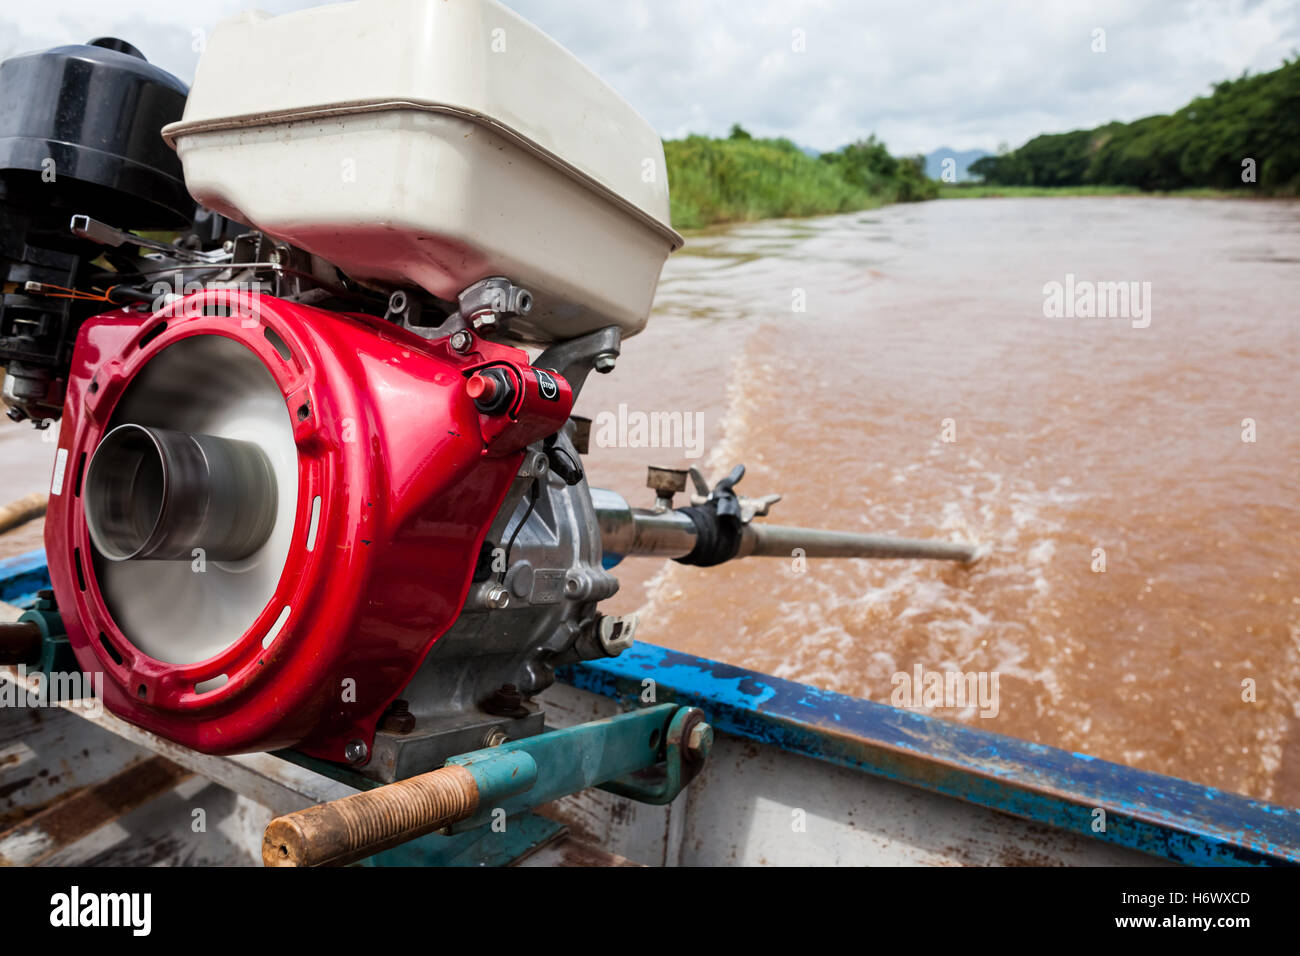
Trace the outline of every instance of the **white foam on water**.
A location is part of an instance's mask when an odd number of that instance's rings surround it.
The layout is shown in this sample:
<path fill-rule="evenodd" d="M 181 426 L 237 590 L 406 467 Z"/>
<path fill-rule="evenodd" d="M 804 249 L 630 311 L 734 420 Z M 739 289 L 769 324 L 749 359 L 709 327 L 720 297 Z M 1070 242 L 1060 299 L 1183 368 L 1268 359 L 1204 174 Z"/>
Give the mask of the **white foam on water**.
<path fill-rule="evenodd" d="M 1275 779 L 1283 764 L 1283 756 L 1292 731 L 1293 719 L 1300 718 L 1300 624 L 1293 623 L 1289 627 L 1289 636 L 1282 666 L 1276 669 L 1270 668 L 1266 681 L 1260 678 L 1257 690 L 1258 705 L 1266 708 L 1270 718 L 1256 730 L 1257 750 L 1262 779 L 1253 782 L 1264 800 L 1272 799 L 1275 791 Z M 1267 682 L 1267 692 L 1263 687 Z"/>

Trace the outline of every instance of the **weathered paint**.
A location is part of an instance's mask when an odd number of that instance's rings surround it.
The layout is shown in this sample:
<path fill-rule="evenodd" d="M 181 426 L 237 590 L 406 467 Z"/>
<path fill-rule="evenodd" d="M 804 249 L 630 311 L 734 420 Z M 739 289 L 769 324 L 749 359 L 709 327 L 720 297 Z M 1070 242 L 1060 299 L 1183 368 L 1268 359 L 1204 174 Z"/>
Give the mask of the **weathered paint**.
<path fill-rule="evenodd" d="M 549 806 L 546 813 L 570 826 L 575 839 L 642 864 L 657 866 L 1002 866 L 1010 865 L 1147 867 L 1174 864 L 1168 860 L 953 798 L 947 795 L 787 751 L 721 732 L 702 770 L 679 799 L 667 806 L 651 806 L 619 798 L 601 789 L 588 789 Z M 622 712 L 622 702 L 557 681 L 540 696 L 550 726 L 570 726 Z"/>
<path fill-rule="evenodd" d="M 162 796 L 188 777 L 188 772 L 164 758 L 155 756 L 130 765 L 110 778 L 87 788 L 73 791 L 47 808 L 0 834 L 0 867 L 39 865 L 106 825 L 112 823 L 132 810 Z"/>
<path fill-rule="evenodd" d="M 24 608 L 29 607 L 36 599 L 36 591 L 51 587 L 44 550 L 36 550 L 25 554 L 0 560 L 0 602 Z"/>
<path fill-rule="evenodd" d="M 1300 811 L 1156 774 L 819 689 L 640 642 L 620 657 L 563 668 L 559 677 L 574 686 L 639 707 L 647 679 L 655 682 L 655 701 L 702 707 L 716 730 L 843 767 L 922 788 L 1086 836 L 1180 862 L 1202 865 L 1300 863 Z M 20 604 L 48 584 L 42 551 L 0 562 L 0 600 Z M 1106 831 L 1092 831 L 1095 809 L 1106 810 Z"/>
<path fill-rule="evenodd" d="M 374 855 L 360 862 L 361 866 L 389 867 L 398 866 L 489 867 L 508 866 L 565 835 L 565 826 L 529 811 L 512 817 L 508 827 L 501 831 L 486 827 L 452 835 L 433 833 Z"/>
<path fill-rule="evenodd" d="M 1184 863 L 1203 865 L 1300 863 L 1300 811 L 1189 782 L 843 695 L 640 642 L 618 657 L 564 668 L 559 677 L 576 687 L 637 705 L 651 680 L 658 704 L 667 701 L 703 708 L 716 730 L 827 762 L 923 788 L 1042 823 Z M 1093 832 L 1094 810 L 1105 810 L 1105 832 Z"/>
<path fill-rule="evenodd" d="M 158 790 L 150 796 L 150 778 L 121 785 L 154 758 L 148 748 L 129 742 L 85 717 L 85 711 L 61 707 L 0 707 L 0 854 L 15 864 L 49 866 L 138 866 L 161 865 L 222 866 L 259 864 L 262 833 L 273 813 L 258 801 L 235 793 L 198 775 L 172 782 L 152 776 Z M 202 808 L 204 827 L 197 829 L 195 811 Z M 11 672 L 0 667 L 0 680 L 12 680 Z M 262 759 L 290 767 L 261 754 Z"/>

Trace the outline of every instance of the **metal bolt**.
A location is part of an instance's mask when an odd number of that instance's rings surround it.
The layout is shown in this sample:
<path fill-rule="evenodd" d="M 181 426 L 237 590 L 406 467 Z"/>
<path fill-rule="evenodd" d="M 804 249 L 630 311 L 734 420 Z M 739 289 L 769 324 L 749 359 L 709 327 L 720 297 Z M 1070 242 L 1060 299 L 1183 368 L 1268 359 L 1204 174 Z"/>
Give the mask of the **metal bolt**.
<path fill-rule="evenodd" d="M 593 366 L 596 371 L 603 374 L 613 370 L 617 360 L 617 355 L 612 352 L 602 352 L 595 356 Z"/>
<path fill-rule="evenodd" d="M 690 729 L 686 743 L 687 753 L 694 757 L 703 756 L 711 748 L 713 740 L 713 730 L 710 724 L 703 722 L 698 722 Z"/>
<path fill-rule="evenodd" d="M 484 737 L 484 747 L 491 748 L 500 746 L 510 739 L 504 731 L 499 728 L 494 728 Z"/>
<path fill-rule="evenodd" d="M 363 741 L 358 739 L 347 743 L 344 750 L 344 757 L 349 763 L 358 764 L 366 760 L 368 753 L 367 745 Z"/>
<path fill-rule="evenodd" d="M 546 455 L 541 452 L 528 454 L 519 472 L 521 477 L 543 477 L 549 469 L 549 464 Z"/>
<path fill-rule="evenodd" d="M 409 702 L 403 699 L 398 699 L 393 701 L 381 724 L 381 729 L 387 732 L 397 734 L 408 734 L 414 729 L 416 721 L 415 716 L 410 712 Z"/>
<path fill-rule="evenodd" d="M 404 314 L 407 310 L 408 304 L 406 294 L 400 290 L 396 290 L 391 295 L 388 304 L 388 310 L 391 314 L 398 315 Z"/>
<path fill-rule="evenodd" d="M 469 352 L 474 343 L 474 336 L 467 330 L 460 330 L 451 335 L 449 341 L 450 347 L 456 352 L 462 354 Z"/>
<path fill-rule="evenodd" d="M 648 466 L 646 486 L 668 497 L 675 493 L 685 492 L 688 474 L 687 470 Z"/>
<path fill-rule="evenodd" d="M 505 609 L 509 606 L 510 600 L 510 595 L 506 588 L 496 585 L 489 588 L 484 592 L 483 601 L 484 605 L 490 609 L 499 610 Z"/>
<path fill-rule="evenodd" d="M 671 509 L 674 494 L 685 491 L 688 474 L 685 470 L 648 466 L 647 486 L 656 492 L 655 510 L 663 512 Z"/>
<path fill-rule="evenodd" d="M 482 706 L 486 712 L 497 716 L 516 718 L 525 717 L 529 713 L 523 702 L 523 696 L 514 684 L 504 684 L 489 696 Z"/>

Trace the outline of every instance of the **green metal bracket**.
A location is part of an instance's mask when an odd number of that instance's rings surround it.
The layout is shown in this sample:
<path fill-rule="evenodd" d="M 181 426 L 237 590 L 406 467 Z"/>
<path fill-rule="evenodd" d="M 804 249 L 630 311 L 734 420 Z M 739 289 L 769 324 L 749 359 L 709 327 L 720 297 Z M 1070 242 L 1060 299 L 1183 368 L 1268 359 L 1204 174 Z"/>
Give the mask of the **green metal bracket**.
<path fill-rule="evenodd" d="M 464 766 L 478 776 L 507 754 L 520 753 L 531 756 L 536 766 L 536 782 L 521 792 L 508 792 L 509 781 L 485 774 L 480 780 L 480 810 L 474 816 L 451 827 L 453 833 L 466 832 L 591 787 L 607 787 L 630 798 L 663 804 L 676 797 L 697 771 L 712 744 L 712 736 L 699 709 L 663 704 L 545 733 L 452 758 L 446 764 Z M 664 762 L 663 779 L 655 784 L 644 784 L 632 777 Z M 702 729 L 694 734 L 694 745 L 689 739 L 695 726 Z M 684 759 L 694 746 L 692 761 Z"/>
<path fill-rule="evenodd" d="M 598 788 L 617 795 L 650 805 L 665 805 L 672 802 L 685 788 L 700 770 L 712 747 L 713 733 L 711 726 L 704 721 L 702 712 L 695 708 L 681 707 L 674 712 L 665 737 L 665 758 L 663 763 L 601 784 Z"/>
<path fill-rule="evenodd" d="M 509 866 L 563 835 L 567 828 L 557 822 L 528 811 L 507 821 L 499 827 L 483 827 L 469 832 L 450 835 L 430 834 L 369 857 L 355 865 L 381 867 L 422 866 L 457 867 L 486 867 Z"/>
<path fill-rule="evenodd" d="M 563 826 L 529 811 L 552 801 L 594 787 L 634 800 L 661 806 L 672 801 L 700 771 L 713 743 L 712 729 L 699 709 L 666 703 L 532 736 L 451 758 L 446 764 L 466 767 L 474 776 L 480 793 L 479 812 L 442 832 L 423 837 L 368 858 L 362 865 L 385 866 L 418 865 L 507 865 L 561 834 Z M 379 784 L 345 768 L 282 750 L 279 756 L 362 789 L 372 789 Z"/>
<path fill-rule="evenodd" d="M 52 673 L 78 673 L 81 669 L 72 650 L 52 591 L 46 589 L 38 592 L 37 597 L 31 608 L 19 617 L 18 622 L 35 624 L 40 630 L 42 639 L 41 654 L 38 662 L 29 669 L 29 673 L 40 672 L 48 679 Z"/>

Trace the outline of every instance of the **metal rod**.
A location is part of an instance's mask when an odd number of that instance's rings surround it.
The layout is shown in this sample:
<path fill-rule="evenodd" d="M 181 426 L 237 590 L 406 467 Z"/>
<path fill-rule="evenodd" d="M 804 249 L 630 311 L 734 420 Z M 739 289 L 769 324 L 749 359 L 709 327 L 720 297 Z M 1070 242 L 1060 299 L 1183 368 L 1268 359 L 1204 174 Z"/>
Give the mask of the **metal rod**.
<path fill-rule="evenodd" d="M 736 557 L 755 556 L 791 557 L 797 548 L 807 557 L 818 558 L 928 559 L 970 562 L 979 556 L 979 547 L 973 543 L 914 539 L 877 535 L 762 524 L 745 525 L 741 546 Z"/>
<path fill-rule="evenodd" d="M 966 563 L 976 560 L 981 554 L 980 547 L 972 543 L 911 539 L 888 536 L 751 523 L 744 526 L 742 540 L 735 558 L 751 556 L 791 557 L 798 548 L 805 557 L 819 558 L 920 559 L 949 560 Z M 621 496 L 605 489 L 591 488 L 591 494 L 601 532 L 605 558 L 616 561 L 628 556 L 683 557 L 693 550 L 696 538 L 695 526 L 689 518 L 675 510 L 654 511 L 631 508 Z"/>
<path fill-rule="evenodd" d="M 0 508 L 0 534 L 5 533 L 44 515 L 47 509 L 48 496 L 42 493 L 34 492 L 10 503 Z"/>
<path fill-rule="evenodd" d="M 632 509 L 621 495 L 605 489 L 591 487 L 590 491 L 600 530 L 605 557 L 619 559 L 627 556 L 638 555 L 676 558 L 687 555 L 695 546 L 695 528 L 689 518 L 675 511 L 652 512 L 640 509 Z"/>
<path fill-rule="evenodd" d="M 479 792 L 473 775 L 462 767 L 447 767 L 368 791 L 278 817 L 266 827 L 262 849 L 264 865 L 278 867 L 342 866 L 471 816 L 479 805 Z"/>
<path fill-rule="evenodd" d="M 493 802 L 526 790 L 536 782 L 538 770 L 536 762 L 527 752 L 489 753 L 475 766 L 448 765 L 440 769 L 275 818 L 265 829 L 262 851 L 264 866 L 288 867 L 345 865 L 472 817 L 481 806 L 493 807 Z"/>
<path fill-rule="evenodd" d="M 34 664 L 40 660 L 43 640 L 41 629 L 33 622 L 6 622 L 0 624 L 0 665 Z"/>
<path fill-rule="evenodd" d="M 230 256 L 223 249 L 210 252 L 194 250 L 140 236 L 121 230 L 83 214 L 77 214 L 71 218 L 69 229 L 74 236 L 114 248 L 127 244 L 142 248 L 166 253 L 174 258 L 202 263 Z"/>

